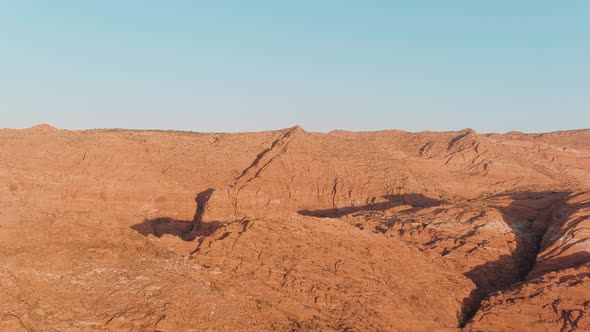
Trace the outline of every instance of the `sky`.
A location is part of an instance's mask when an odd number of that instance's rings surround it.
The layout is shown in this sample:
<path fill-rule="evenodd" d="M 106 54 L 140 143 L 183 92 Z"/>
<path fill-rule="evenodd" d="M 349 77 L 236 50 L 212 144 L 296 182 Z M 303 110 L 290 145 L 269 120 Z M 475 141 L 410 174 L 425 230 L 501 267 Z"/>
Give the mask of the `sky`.
<path fill-rule="evenodd" d="M 590 1 L 501 0 L 489 1 L 457 0 L 438 1 L 332 0 L 272 0 L 66 1 L 0 0 L 0 128 L 23 128 L 43 123 L 66 129 L 112 128 L 165 129 L 211 132 L 261 131 L 301 125 L 307 131 L 400 129 L 409 131 L 474 129 L 479 132 L 505 132 L 513 130 L 536 132 L 590 128 Z"/>

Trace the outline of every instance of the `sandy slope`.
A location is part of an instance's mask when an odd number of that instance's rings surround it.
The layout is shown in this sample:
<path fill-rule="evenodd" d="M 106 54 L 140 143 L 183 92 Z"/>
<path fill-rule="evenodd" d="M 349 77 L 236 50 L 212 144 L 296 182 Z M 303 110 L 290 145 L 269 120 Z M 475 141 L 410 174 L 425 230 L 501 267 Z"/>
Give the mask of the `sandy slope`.
<path fill-rule="evenodd" d="M 408 133 L 403 131 L 309 133 L 298 127 L 269 132 L 232 134 L 114 130 L 66 131 L 44 125 L 24 130 L 0 130 L 0 329 L 37 331 L 120 330 L 219 330 L 478 331 L 559 331 L 590 330 L 590 130 L 536 134 L 479 134 L 473 131 Z"/>

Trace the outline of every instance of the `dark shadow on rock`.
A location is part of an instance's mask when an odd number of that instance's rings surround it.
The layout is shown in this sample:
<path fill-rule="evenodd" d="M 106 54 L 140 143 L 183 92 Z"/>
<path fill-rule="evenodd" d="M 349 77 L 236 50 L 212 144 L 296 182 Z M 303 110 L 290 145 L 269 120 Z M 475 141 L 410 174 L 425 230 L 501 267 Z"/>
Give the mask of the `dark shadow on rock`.
<path fill-rule="evenodd" d="M 203 236 L 209 236 L 226 223 L 214 221 L 208 222 L 202 222 L 200 227 L 197 232 L 193 232 L 193 221 L 189 220 L 179 220 L 171 218 L 163 217 L 162 218 L 148 219 L 145 220 L 141 223 L 136 224 L 130 227 L 132 229 L 144 236 L 152 235 L 159 238 L 165 235 L 172 235 L 180 238 L 185 241 L 193 241 L 196 237 Z"/>
<path fill-rule="evenodd" d="M 160 238 L 164 235 L 172 235 L 180 238 L 186 241 L 192 241 L 198 237 L 211 235 L 219 228 L 226 223 L 214 221 L 204 222 L 203 220 L 206 210 L 208 202 L 215 190 L 212 187 L 198 193 L 195 198 L 196 208 L 193 220 L 180 220 L 166 217 L 162 217 L 153 219 L 146 219 L 141 223 L 131 226 L 131 228 L 144 236 L 153 235 Z"/>
<path fill-rule="evenodd" d="M 590 262 L 590 253 L 585 251 L 581 251 L 565 256 L 549 259 L 541 261 L 543 268 L 535 271 L 535 276 L 540 276 L 549 272 L 557 270 L 565 270 L 570 268 L 574 268 L 587 263 Z"/>
<path fill-rule="evenodd" d="M 323 218 L 337 218 L 346 215 L 363 211 L 383 211 L 398 206 L 405 205 L 409 205 L 415 208 L 425 208 L 440 205 L 445 203 L 444 201 L 431 198 L 420 194 L 415 193 L 413 194 L 389 195 L 381 196 L 388 201 L 377 203 L 372 203 L 360 206 L 355 206 L 339 208 L 312 210 L 299 210 L 298 213 L 302 215 Z"/>
<path fill-rule="evenodd" d="M 583 204 L 569 205 L 564 204 L 567 199 L 573 197 L 570 192 L 544 191 L 546 192 L 521 192 L 496 195 L 487 199 L 507 198 L 511 203 L 507 206 L 495 206 L 502 214 L 504 220 L 515 236 L 516 242 L 516 247 L 511 255 L 501 256 L 498 260 L 484 263 L 463 274 L 474 282 L 476 287 L 469 296 L 463 299 L 462 306 L 462 311 L 459 315 L 459 327 L 464 327 L 471 319 L 479 309 L 482 300 L 494 292 L 508 289 L 518 283 L 525 281 L 534 267 L 538 253 L 554 243 L 543 237 L 551 225 L 565 221 Z M 556 258 L 555 264 L 563 264 L 563 266 L 551 264 L 561 269 L 569 267 L 566 263 L 577 265 L 590 261 L 590 254 L 574 257 Z M 555 214 L 556 209 L 564 210 L 565 212 L 557 216 Z M 555 238 L 560 238 L 559 232 Z M 563 229 L 560 233 L 566 232 Z"/>

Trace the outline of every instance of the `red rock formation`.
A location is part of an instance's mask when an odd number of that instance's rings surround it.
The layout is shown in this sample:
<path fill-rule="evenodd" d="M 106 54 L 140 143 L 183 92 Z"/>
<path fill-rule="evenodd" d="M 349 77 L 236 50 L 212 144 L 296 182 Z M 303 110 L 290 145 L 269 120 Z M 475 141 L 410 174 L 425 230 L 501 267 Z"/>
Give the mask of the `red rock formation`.
<path fill-rule="evenodd" d="M 272 132 L 233 134 L 113 130 L 67 131 L 41 126 L 26 130 L 0 130 L 0 236 L 3 263 L 0 267 L 0 327 L 4 330 L 192 330 L 312 330 L 469 331 L 590 330 L 589 277 L 590 131 L 575 131 L 540 134 L 479 134 L 474 131 L 409 133 L 398 131 L 309 133 L 298 127 Z"/>

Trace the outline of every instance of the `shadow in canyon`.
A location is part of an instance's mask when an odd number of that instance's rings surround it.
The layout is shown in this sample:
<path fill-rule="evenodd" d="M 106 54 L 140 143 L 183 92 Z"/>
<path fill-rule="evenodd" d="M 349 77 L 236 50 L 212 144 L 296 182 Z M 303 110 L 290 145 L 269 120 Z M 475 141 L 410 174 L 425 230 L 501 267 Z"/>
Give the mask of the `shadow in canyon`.
<path fill-rule="evenodd" d="M 565 204 L 565 201 L 574 197 L 571 192 L 544 191 L 546 192 L 521 192 L 495 195 L 487 199 L 500 202 L 507 199 L 508 204 L 490 204 L 501 212 L 504 221 L 510 228 L 515 237 L 515 247 L 511 254 L 502 256 L 498 260 L 484 263 L 463 274 L 474 282 L 476 288 L 462 302 L 462 310 L 458 318 L 458 326 L 462 328 L 468 323 L 480 308 L 482 300 L 495 292 L 508 289 L 519 283 L 543 274 L 541 270 L 534 276 L 530 275 L 537 260 L 537 256 L 542 250 L 554 244 L 555 240 L 547 239 L 545 235 L 551 226 L 558 226 L 569 218 L 578 209 L 587 204 Z M 586 239 L 581 240 L 552 249 L 557 253 L 545 253 L 543 263 L 562 269 L 577 266 L 590 260 L 590 253 L 579 253 L 552 259 L 580 241 L 585 241 Z M 569 230 L 587 218 L 578 218 L 568 223 Z M 553 239 L 559 239 L 568 230 L 562 229 L 553 235 Z"/>
<path fill-rule="evenodd" d="M 414 208 L 425 208 L 440 205 L 445 203 L 444 201 L 431 198 L 421 194 L 414 193 L 410 194 L 390 195 L 381 196 L 388 201 L 375 203 L 376 198 L 372 199 L 373 203 L 360 206 L 354 206 L 338 208 L 311 210 L 301 210 L 297 211 L 300 215 L 323 218 L 338 218 L 347 215 L 359 212 L 372 211 L 383 211 L 397 206 L 408 205 Z"/>
<path fill-rule="evenodd" d="M 586 263 L 590 261 L 590 253 L 585 251 L 581 251 L 583 252 L 578 252 L 565 256 L 547 259 L 543 261 L 544 268 L 534 271 L 536 272 L 535 276 L 539 276 L 554 270 L 558 269 L 563 270 L 576 267 Z M 566 277 L 560 278 L 560 282 L 564 282 Z M 588 240 L 586 237 L 584 241 Z"/>

